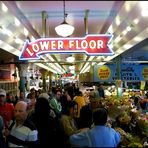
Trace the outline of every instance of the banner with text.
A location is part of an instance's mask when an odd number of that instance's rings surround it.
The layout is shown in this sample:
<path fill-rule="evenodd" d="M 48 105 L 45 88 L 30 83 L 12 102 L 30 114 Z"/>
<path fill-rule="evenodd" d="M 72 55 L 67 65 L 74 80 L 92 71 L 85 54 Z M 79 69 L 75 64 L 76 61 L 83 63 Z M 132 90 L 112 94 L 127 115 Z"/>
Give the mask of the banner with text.
<path fill-rule="evenodd" d="M 82 38 L 44 38 L 38 39 L 32 42 L 30 42 L 27 40 L 24 44 L 21 55 L 19 57 L 20 60 L 27 60 L 31 59 L 33 60 L 40 59 L 40 55 L 50 53 L 50 54 L 57 53 L 78 53 L 82 52 L 87 54 L 88 55 L 112 55 L 114 54 L 111 48 L 110 47 L 109 43 L 111 39 L 112 35 L 108 34 L 100 34 L 102 35 L 97 34 L 95 35 L 88 35 Z"/>
<path fill-rule="evenodd" d="M 122 63 L 121 66 L 120 74 L 119 74 L 122 81 L 134 81 L 132 82 L 141 81 L 148 81 L 148 64 L 143 64 L 127 63 Z M 98 65 L 94 66 L 94 80 L 95 82 L 100 81 L 112 82 L 118 79 L 117 76 L 116 68 L 116 64 L 109 64 L 101 66 Z"/>

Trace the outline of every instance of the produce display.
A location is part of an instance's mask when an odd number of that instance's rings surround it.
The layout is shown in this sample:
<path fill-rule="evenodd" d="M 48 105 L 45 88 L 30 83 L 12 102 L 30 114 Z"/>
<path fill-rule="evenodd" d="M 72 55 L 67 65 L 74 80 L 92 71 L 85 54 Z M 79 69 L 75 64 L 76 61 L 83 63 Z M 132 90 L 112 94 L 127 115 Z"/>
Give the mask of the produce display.
<path fill-rule="evenodd" d="M 136 105 L 135 102 L 134 97 L 130 97 L 134 95 L 133 90 L 130 95 L 128 92 L 123 95 L 123 96 L 119 98 L 115 95 L 105 95 L 107 96 L 103 99 L 97 98 L 97 96 L 94 100 L 92 96 L 90 100 L 91 106 L 91 108 L 94 109 L 98 107 L 105 107 L 108 111 L 108 120 L 107 125 L 112 127 L 120 133 L 121 137 L 121 147 L 148 147 L 148 112 L 143 112 L 143 110 L 138 103 Z M 138 97 L 141 98 L 143 97 Z"/>
<path fill-rule="evenodd" d="M 147 136 L 148 138 L 148 115 L 143 115 L 139 117 L 137 121 L 139 127 L 142 133 L 143 134 Z"/>
<path fill-rule="evenodd" d="M 121 136 L 121 144 L 126 147 L 143 147 L 143 143 L 142 145 L 140 138 L 132 135 L 133 134 L 127 133 L 123 130 L 121 128 L 117 127 L 117 128 L 114 129 L 119 132 Z"/>
<path fill-rule="evenodd" d="M 102 104 L 108 109 L 108 113 L 110 118 L 113 119 L 114 123 L 114 127 L 121 135 L 121 143 L 122 147 L 144 147 L 144 143 L 143 139 L 146 139 L 147 143 L 148 141 L 148 114 L 142 114 L 142 110 L 140 109 L 138 110 L 133 104 L 134 101 L 127 96 L 125 96 L 119 99 L 114 96 L 109 96 L 102 100 Z"/>

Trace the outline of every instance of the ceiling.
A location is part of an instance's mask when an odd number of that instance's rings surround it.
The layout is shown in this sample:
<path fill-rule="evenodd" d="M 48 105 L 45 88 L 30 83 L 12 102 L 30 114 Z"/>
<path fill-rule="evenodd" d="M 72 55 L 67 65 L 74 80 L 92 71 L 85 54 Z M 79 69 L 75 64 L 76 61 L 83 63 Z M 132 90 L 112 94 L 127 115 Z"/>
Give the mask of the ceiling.
<path fill-rule="evenodd" d="M 18 59 L 17 56 L 14 55 L 9 52 L 6 51 L 0 48 L 0 64 L 4 64 L 6 62 L 4 61 L 11 62 Z"/>
<path fill-rule="evenodd" d="M 66 21 L 75 27 L 75 30 L 71 37 L 83 37 L 87 34 L 113 34 L 112 43 L 113 56 L 89 56 L 83 53 L 76 54 L 76 53 L 70 54 L 75 57 L 76 61 L 72 63 L 68 63 L 64 60 L 70 55 L 68 53 L 62 54 L 45 54 L 41 56 L 42 62 L 37 61 L 33 61 L 37 66 L 42 67 L 50 71 L 59 73 L 63 73 L 68 70 L 69 65 L 75 65 L 75 70 L 77 74 L 82 73 L 87 71 L 92 64 L 103 64 L 115 58 L 119 55 L 124 53 L 131 49 L 138 52 L 138 54 L 131 52 L 131 55 L 128 54 L 124 56 L 128 59 L 127 55 L 131 57 L 139 55 L 138 57 L 145 55 L 148 49 L 146 41 L 138 50 L 136 45 L 148 38 L 148 17 L 140 15 L 145 6 L 148 6 L 148 3 L 142 7 L 141 4 L 145 1 L 78 1 L 65 1 L 65 8 L 67 15 Z M 32 41 L 39 38 L 43 37 L 52 38 L 57 38 L 59 37 L 56 33 L 54 28 L 58 25 L 63 22 L 63 1 L 0 1 L 0 7 L 1 11 L 0 16 L 1 21 L 0 24 L 0 40 L 1 48 L 15 55 L 15 56 L 19 56 L 20 54 L 25 40 L 28 38 Z M 15 17 L 19 20 L 20 24 L 18 27 L 15 23 Z M 6 12 L 2 9 L 3 3 L 8 9 Z M 24 28 L 28 29 L 29 34 L 24 35 Z M 44 19 L 43 15 L 43 10 L 47 16 Z M 9 30 L 9 32 L 3 30 L 5 29 Z M 17 43 L 16 38 L 20 40 Z M 145 46 L 143 49 L 143 45 Z M 31 63 L 31 61 L 27 61 Z"/>

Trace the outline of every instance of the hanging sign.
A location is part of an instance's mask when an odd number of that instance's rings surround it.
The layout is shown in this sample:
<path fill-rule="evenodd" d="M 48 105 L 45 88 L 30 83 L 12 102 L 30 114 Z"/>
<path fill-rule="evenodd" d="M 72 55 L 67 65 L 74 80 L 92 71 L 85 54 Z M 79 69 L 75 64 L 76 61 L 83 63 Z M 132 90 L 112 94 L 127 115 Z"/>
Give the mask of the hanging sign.
<path fill-rule="evenodd" d="M 98 68 L 98 76 L 100 80 L 108 80 L 110 78 L 111 72 L 110 68 L 108 66 L 104 65 Z"/>
<path fill-rule="evenodd" d="M 120 76 L 122 81 L 138 82 L 141 81 L 148 81 L 148 64 L 143 64 L 127 63 L 121 63 L 120 67 L 121 65 Z M 118 80 L 117 73 L 117 71 L 116 64 L 112 63 L 113 64 L 107 64 L 102 66 L 98 65 L 95 65 L 94 68 L 94 81 L 96 82 L 100 81 L 113 82 L 116 80 Z"/>
<path fill-rule="evenodd" d="M 142 71 L 142 75 L 145 80 L 148 80 L 148 66 L 144 66 L 146 67 L 143 67 Z"/>
<path fill-rule="evenodd" d="M 36 59 L 40 59 L 40 55 L 42 54 L 53 53 L 78 53 L 82 52 L 88 54 L 86 55 L 91 55 L 95 56 L 98 55 L 112 55 L 114 54 L 112 50 L 110 49 L 109 45 L 112 35 L 100 34 L 102 35 L 88 35 L 83 38 L 44 38 L 38 39 L 32 42 L 30 42 L 27 40 L 24 44 L 24 48 L 23 46 L 22 52 L 19 58 L 21 60 L 26 60 L 31 59 L 35 60 Z"/>
<path fill-rule="evenodd" d="M 67 77 L 71 77 L 75 75 L 71 73 L 63 73 L 65 74 L 61 74 L 61 75 L 62 78 Z"/>

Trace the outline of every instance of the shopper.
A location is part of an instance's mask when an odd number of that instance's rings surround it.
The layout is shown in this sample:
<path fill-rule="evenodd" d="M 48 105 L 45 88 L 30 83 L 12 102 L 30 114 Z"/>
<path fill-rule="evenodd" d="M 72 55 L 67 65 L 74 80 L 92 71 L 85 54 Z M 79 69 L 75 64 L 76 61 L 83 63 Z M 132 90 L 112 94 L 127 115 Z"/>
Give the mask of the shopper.
<path fill-rule="evenodd" d="M 35 109 L 31 116 L 29 117 L 33 122 L 35 125 L 38 131 L 38 148 L 47 147 L 58 147 L 59 142 L 56 142 L 58 134 L 57 133 L 57 126 L 56 119 L 52 116 L 51 115 L 51 108 L 49 104 L 49 99 L 47 99 L 46 100 L 45 95 L 41 95 L 37 100 L 35 105 Z"/>
<path fill-rule="evenodd" d="M 100 97 L 102 98 L 106 98 L 105 97 L 104 87 L 103 84 L 100 84 L 98 88 L 98 92 Z"/>
<path fill-rule="evenodd" d="M 97 108 L 93 113 L 93 117 L 94 127 L 92 129 L 85 131 L 79 132 L 81 133 L 71 135 L 70 138 L 70 142 L 72 146 L 77 147 L 117 147 L 120 142 L 121 138 L 120 134 L 112 128 L 108 126 L 106 126 L 107 118 L 107 110 L 103 108 Z"/>
<path fill-rule="evenodd" d="M 55 112 L 57 117 L 60 118 L 62 110 L 62 106 L 60 101 L 61 95 L 61 91 L 60 90 L 56 90 L 55 97 L 54 95 L 50 101 L 50 106 L 52 107 Z"/>
<path fill-rule="evenodd" d="M 11 119 L 12 120 L 14 117 L 14 105 L 11 103 L 7 103 L 6 100 L 6 91 L 4 89 L 0 89 L 0 114 L 2 117 L 4 121 L 4 125 L 6 129 Z"/>
<path fill-rule="evenodd" d="M 3 134 L 4 128 L 4 124 L 2 116 L 0 116 L 0 148 L 6 148 L 6 144 L 5 139 Z"/>
<path fill-rule="evenodd" d="M 8 128 L 9 129 L 5 129 L 5 135 L 8 142 L 8 147 L 36 147 L 38 139 L 38 133 L 34 125 L 31 121 L 27 119 L 28 112 L 27 107 L 27 103 L 23 101 L 19 101 L 15 106 L 15 119 L 13 120 Z"/>

